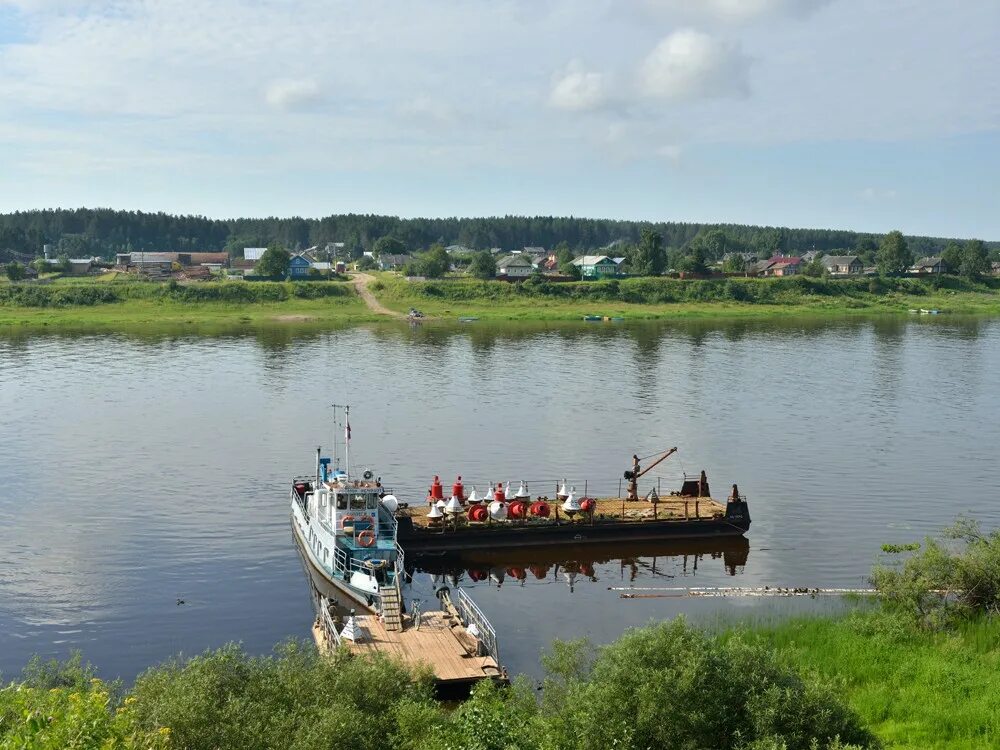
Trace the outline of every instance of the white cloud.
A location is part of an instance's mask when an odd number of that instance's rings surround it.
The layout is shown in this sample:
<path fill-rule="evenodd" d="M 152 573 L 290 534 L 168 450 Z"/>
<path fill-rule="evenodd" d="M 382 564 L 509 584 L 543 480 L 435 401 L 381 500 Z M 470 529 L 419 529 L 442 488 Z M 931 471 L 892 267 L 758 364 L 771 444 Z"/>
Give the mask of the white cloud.
<path fill-rule="evenodd" d="M 287 111 L 305 109 L 319 101 L 320 95 L 319 87 L 314 80 L 279 80 L 271 83 L 265 93 L 265 99 L 269 105 L 280 110 Z"/>
<path fill-rule="evenodd" d="M 679 161 L 683 151 L 682 147 L 676 144 L 666 144 L 657 148 L 655 153 L 659 156 L 671 162 L 676 163 Z"/>
<path fill-rule="evenodd" d="M 573 111 L 588 111 L 598 109 L 606 104 L 609 96 L 607 75 L 602 73 L 586 71 L 580 61 L 574 59 L 564 70 L 554 75 L 549 100 L 550 104 L 555 108 Z"/>
<path fill-rule="evenodd" d="M 692 29 L 683 29 L 670 34 L 657 45 L 641 64 L 639 72 L 640 88 L 648 96 L 665 99 L 681 99 L 712 98 L 744 94 L 748 93 L 747 70 L 749 61 L 736 44 L 726 42 Z"/>
<path fill-rule="evenodd" d="M 709 18 L 729 23 L 744 23 L 782 16 L 805 17 L 832 0 L 694 0 L 643 0 L 645 6 L 654 11 L 667 14 L 694 17 Z"/>
<path fill-rule="evenodd" d="M 867 201 L 877 201 L 892 200 L 897 197 L 897 191 L 894 189 L 884 188 L 882 189 L 869 186 L 860 191 L 860 197 Z"/>

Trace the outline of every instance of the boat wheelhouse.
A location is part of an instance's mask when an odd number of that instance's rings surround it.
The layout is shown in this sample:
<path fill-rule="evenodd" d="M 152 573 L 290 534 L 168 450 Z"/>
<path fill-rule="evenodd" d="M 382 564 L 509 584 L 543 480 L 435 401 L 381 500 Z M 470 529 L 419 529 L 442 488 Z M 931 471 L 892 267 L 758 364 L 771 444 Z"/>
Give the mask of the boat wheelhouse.
<path fill-rule="evenodd" d="M 292 525 L 299 542 L 313 567 L 361 606 L 383 615 L 397 616 L 401 601 L 400 585 L 403 573 L 403 553 L 396 540 L 397 522 L 393 514 L 396 508 L 396 499 L 389 495 L 370 471 L 365 471 L 362 480 L 351 480 L 345 472 L 329 469 L 329 459 L 322 458 L 318 449 L 316 476 L 294 478 L 290 489 Z"/>

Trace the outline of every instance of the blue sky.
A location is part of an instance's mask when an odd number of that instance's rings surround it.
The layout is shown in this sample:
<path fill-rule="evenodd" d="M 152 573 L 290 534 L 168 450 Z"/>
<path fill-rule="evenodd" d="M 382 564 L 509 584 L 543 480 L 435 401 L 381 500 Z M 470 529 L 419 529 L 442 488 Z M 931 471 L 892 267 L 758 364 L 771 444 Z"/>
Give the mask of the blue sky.
<path fill-rule="evenodd" d="M 200 4 L 178 0 L 0 0 L 0 211 L 45 207 L 105 206 L 225 216 L 321 215 L 351 211 L 420 216 L 535 214 L 829 227 L 1000 240 L 1000 6 L 995 0 L 858 2 L 847 0 L 454 0 L 435 2 L 308 0 L 221 0 Z"/>

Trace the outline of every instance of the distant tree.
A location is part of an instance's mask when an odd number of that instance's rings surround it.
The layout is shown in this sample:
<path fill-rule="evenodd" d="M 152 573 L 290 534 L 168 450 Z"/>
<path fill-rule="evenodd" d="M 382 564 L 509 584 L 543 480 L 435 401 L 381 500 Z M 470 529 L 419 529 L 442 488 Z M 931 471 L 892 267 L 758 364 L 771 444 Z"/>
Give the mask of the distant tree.
<path fill-rule="evenodd" d="M 45 273 L 51 270 L 50 265 L 47 259 L 43 257 L 38 257 L 31 264 L 35 271 L 40 274 Z"/>
<path fill-rule="evenodd" d="M 419 260 L 420 274 L 427 278 L 441 278 L 446 274 L 450 267 L 450 259 L 446 250 L 440 245 L 434 245 L 427 252 L 420 256 Z"/>
<path fill-rule="evenodd" d="M 379 238 L 372 247 L 372 251 L 375 258 L 379 258 L 384 254 L 406 254 L 407 249 L 405 244 L 398 239 L 394 237 L 386 235 Z"/>
<path fill-rule="evenodd" d="M 58 262 L 56 266 L 57 270 L 63 273 L 69 273 L 72 269 L 72 265 L 70 261 L 70 257 L 65 254 L 60 254 L 58 257 Z"/>
<path fill-rule="evenodd" d="M 902 273 L 913 264 L 913 259 L 905 238 L 899 230 L 890 231 L 883 239 L 876 256 L 876 262 L 880 272 L 887 274 L 897 274 Z"/>
<path fill-rule="evenodd" d="M 869 266 L 874 265 L 879 245 L 872 236 L 859 236 L 854 248 L 854 254 L 858 255 L 864 265 Z"/>
<path fill-rule="evenodd" d="M 632 274 L 639 276 L 661 276 L 666 267 L 666 253 L 664 249 L 662 235 L 655 231 L 643 228 L 639 243 L 631 248 L 627 256 L 628 265 Z"/>
<path fill-rule="evenodd" d="M 17 261 L 12 261 L 6 265 L 5 273 L 10 281 L 19 281 L 25 279 L 25 267 Z"/>
<path fill-rule="evenodd" d="M 561 275 L 568 277 L 574 280 L 579 280 L 583 277 L 579 266 L 573 264 L 571 260 L 566 262 L 562 263 L 558 266 L 558 270 Z"/>
<path fill-rule="evenodd" d="M 963 259 L 963 247 L 958 243 L 953 241 L 948 243 L 941 255 L 948 273 L 956 274 L 959 273 Z"/>
<path fill-rule="evenodd" d="M 371 270 L 375 269 L 377 264 L 372 256 L 363 255 L 356 263 L 357 270 L 362 271 Z"/>
<path fill-rule="evenodd" d="M 693 243 L 689 248 L 688 252 L 677 264 L 677 270 L 691 274 L 705 274 L 707 271 L 704 249 L 700 243 Z"/>
<path fill-rule="evenodd" d="M 282 278 L 288 275 L 291 256 L 280 244 L 272 243 L 264 252 L 255 267 L 256 273 L 261 276 Z"/>
<path fill-rule="evenodd" d="M 989 257 L 985 245 L 981 240 L 974 239 L 966 242 L 961 254 L 961 263 L 959 268 L 959 272 L 962 276 L 970 279 L 974 279 L 989 271 L 990 267 Z"/>
<path fill-rule="evenodd" d="M 718 260 L 723 258 L 727 253 L 735 250 L 736 244 L 726 233 L 719 229 L 702 230 L 691 242 L 689 246 L 699 245 L 706 259 L 711 260 Z"/>
<path fill-rule="evenodd" d="M 746 269 L 746 262 L 744 257 L 738 253 L 731 253 L 724 261 L 723 266 L 723 270 L 728 273 L 743 273 Z"/>
<path fill-rule="evenodd" d="M 496 263 L 491 253 L 487 251 L 480 251 L 474 255 L 469 265 L 469 273 L 473 276 L 480 279 L 490 279 L 496 277 Z"/>
<path fill-rule="evenodd" d="M 803 265 L 802 272 L 803 275 L 810 277 L 818 278 L 827 275 L 827 269 L 820 260 L 819 257 L 815 257 L 812 261 Z"/>

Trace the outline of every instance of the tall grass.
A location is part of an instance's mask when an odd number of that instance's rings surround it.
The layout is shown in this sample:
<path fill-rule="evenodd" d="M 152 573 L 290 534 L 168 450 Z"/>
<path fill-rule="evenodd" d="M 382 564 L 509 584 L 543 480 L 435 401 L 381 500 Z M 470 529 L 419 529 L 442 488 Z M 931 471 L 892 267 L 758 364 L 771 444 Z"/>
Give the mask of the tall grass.
<path fill-rule="evenodd" d="M 193 284 L 163 283 L 113 283 L 50 285 L 13 284 L 0 287 L 0 306 L 42 308 L 53 308 L 121 303 L 132 300 L 143 300 L 155 302 L 249 304 L 283 302 L 292 299 L 348 299 L 355 295 L 349 284 L 326 282 L 210 282 Z"/>
<path fill-rule="evenodd" d="M 790 666 L 834 682 L 845 700 L 890 748 L 977 750 L 1000 747 L 1000 619 L 982 617 L 959 623 L 950 631 L 934 632 L 921 629 L 901 615 L 857 611 L 840 618 L 819 617 L 794 619 L 775 624 L 758 624 L 733 630 L 775 649 Z"/>

